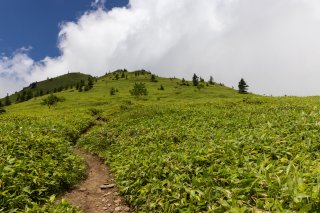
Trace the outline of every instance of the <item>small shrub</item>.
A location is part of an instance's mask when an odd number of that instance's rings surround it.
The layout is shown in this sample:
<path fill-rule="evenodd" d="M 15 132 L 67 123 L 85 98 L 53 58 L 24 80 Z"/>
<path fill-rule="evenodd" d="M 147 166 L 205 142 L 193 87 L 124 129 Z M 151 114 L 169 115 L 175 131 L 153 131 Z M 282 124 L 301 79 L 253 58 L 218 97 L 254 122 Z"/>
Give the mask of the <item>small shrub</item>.
<path fill-rule="evenodd" d="M 110 95 L 115 95 L 117 91 L 118 92 L 119 91 L 115 88 L 113 86 L 110 90 Z"/>
<path fill-rule="evenodd" d="M 121 111 L 125 111 L 130 109 L 133 107 L 130 105 L 134 104 L 129 100 L 125 100 L 123 103 L 123 104 L 120 105 L 120 109 Z"/>
<path fill-rule="evenodd" d="M 153 74 L 152 73 L 150 81 L 153 82 L 158 82 L 158 80 L 157 80 L 155 75 Z"/>
<path fill-rule="evenodd" d="M 40 104 L 45 105 L 47 105 L 49 108 L 50 110 L 51 106 L 52 106 L 56 105 L 58 102 L 62 102 L 65 101 L 65 98 L 56 96 L 56 95 L 51 94 L 51 96 L 50 94 L 47 98 L 43 99 L 42 103 Z"/>
<path fill-rule="evenodd" d="M 198 83 L 197 88 L 199 91 L 203 88 L 204 88 L 204 85 L 203 84 L 199 84 Z"/>
<path fill-rule="evenodd" d="M 157 89 L 159 90 L 164 90 L 164 88 L 162 84 L 161 83 L 160 88 Z"/>
<path fill-rule="evenodd" d="M 145 96 L 149 93 L 148 92 L 144 83 L 135 83 L 135 84 L 132 90 L 130 90 L 130 93 L 131 95 L 136 97 L 137 98 L 141 96 Z"/>

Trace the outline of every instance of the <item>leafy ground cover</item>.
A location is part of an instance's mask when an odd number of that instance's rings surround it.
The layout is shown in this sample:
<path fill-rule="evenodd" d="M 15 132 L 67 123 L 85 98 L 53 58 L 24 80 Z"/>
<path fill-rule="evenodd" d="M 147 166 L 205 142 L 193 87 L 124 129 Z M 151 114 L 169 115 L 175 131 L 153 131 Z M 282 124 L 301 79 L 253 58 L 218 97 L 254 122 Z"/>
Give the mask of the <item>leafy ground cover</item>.
<path fill-rule="evenodd" d="M 9 212 L 18 212 L 22 211 L 39 212 L 44 212 L 59 209 L 72 212 L 77 210 L 65 203 L 61 203 L 58 207 L 54 205 L 55 194 L 67 189 L 84 177 L 84 162 L 72 152 L 70 142 L 76 138 L 80 133 L 80 131 L 90 124 L 91 116 L 82 116 L 71 119 L 62 117 L 54 117 L 47 114 L 45 117 L 40 115 L 20 114 L 16 115 L 12 114 L 8 115 L 5 114 L 1 116 L 0 133 L 0 142 L 1 146 L 0 153 L 0 211 Z"/>
<path fill-rule="evenodd" d="M 57 208 L 53 201 L 55 196 L 69 186 L 77 182 L 83 175 L 83 162 L 71 151 L 71 145 L 78 141 L 79 145 L 103 157 L 114 173 L 121 192 L 130 205 L 138 212 L 319 212 L 320 169 L 319 142 L 320 119 L 319 97 L 300 98 L 290 97 L 276 98 L 255 96 L 251 94 L 241 95 L 234 90 L 219 84 L 209 85 L 202 83 L 203 87 L 193 87 L 190 82 L 184 82 L 175 78 L 157 78 L 152 82 L 150 73 L 131 73 L 119 71 L 99 78 L 92 90 L 80 93 L 70 89 L 56 94 L 66 100 L 50 109 L 40 104 L 47 96 L 34 98 L 26 102 L 6 107 L 6 112 L 0 115 L 0 142 L 1 146 L 0 153 L 0 205 L 3 211 L 16 211 L 45 212 L 60 208 L 58 212 L 78 211 L 66 203 L 62 203 Z M 130 95 L 130 91 L 137 82 L 144 83 L 148 91 L 148 96 L 137 98 Z M 110 96 L 113 87 L 117 92 Z"/>
<path fill-rule="evenodd" d="M 318 106 L 319 99 L 277 98 L 250 98 L 248 99 L 217 99 L 213 101 L 205 102 L 165 105 L 139 106 L 123 111 L 117 116 L 110 117 L 108 123 L 96 128 L 80 140 L 80 144 L 93 152 L 98 153 L 104 157 L 115 173 L 119 185 L 128 202 L 135 206 L 137 211 L 150 212 L 260 212 L 264 211 L 279 212 L 319 212 L 319 194 L 320 186 L 319 180 L 320 156 L 319 152 L 320 110 Z"/>

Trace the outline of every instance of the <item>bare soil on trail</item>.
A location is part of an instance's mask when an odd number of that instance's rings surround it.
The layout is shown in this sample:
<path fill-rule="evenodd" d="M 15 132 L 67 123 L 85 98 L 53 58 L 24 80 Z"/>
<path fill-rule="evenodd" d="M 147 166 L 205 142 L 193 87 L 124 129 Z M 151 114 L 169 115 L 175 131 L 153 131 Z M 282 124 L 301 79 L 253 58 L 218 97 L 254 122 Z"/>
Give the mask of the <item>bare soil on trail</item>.
<path fill-rule="evenodd" d="M 76 153 L 84 158 L 87 164 L 87 179 L 82 182 L 74 187 L 62 197 L 68 201 L 72 204 L 79 207 L 86 213 L 111 213 L 115 212 L 119 213 L 126 212 L 133 212 L 125 202 L 118 192 L 113 177 L 111 173 L 107 167 L 99 158 L 81 150 L 77 148 L 75 150 Z"/>

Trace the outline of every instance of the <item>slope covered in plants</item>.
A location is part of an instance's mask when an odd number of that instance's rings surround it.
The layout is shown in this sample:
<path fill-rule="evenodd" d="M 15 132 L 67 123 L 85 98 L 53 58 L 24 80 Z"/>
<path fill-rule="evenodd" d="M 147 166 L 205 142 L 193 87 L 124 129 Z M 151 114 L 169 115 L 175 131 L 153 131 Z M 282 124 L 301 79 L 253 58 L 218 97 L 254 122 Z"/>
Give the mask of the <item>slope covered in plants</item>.
<path fill-rule="evenodd" d="M 196 87 L 190 82 L 175 78 L 162 78 L 145 71 L 129 72 L 121 70 L 100 77 L 91 90 L 79 93 L 71 88 L 55 94 L 65 100 L 50 108 L 41 104 L 47 96 L 35 98 L 23 103 L 15 104 L 5 108 L 6 112 L 1 115 L 1 145 L 11 144 L 17 148 L 0 149 L 0 172 L 1 186 L 8 191 L 1 194 L 0 199 L 8 209 L 44 208 L 43 206 L 50 205 L 50 197 L 59 194 L 65 187 L 76 182 L 83 172 L 83 164 L 72 152 L 70 147 L 75 143 L 103 158 L 114 173 L 119 189 L 126 200 L 136 211 L 147 212 L 312 212 L 319 211 L 319 171 L 320 166 L 319 145 L 319 120 L 320 114 L 319 97 L 298 98 L 294 97 L 275 98 L 258 96 L 251 94 L 240 94 L 236 91 L 221 84 L 201 82 Z M 6 179 L 4 178 L 10 165 L 11 156 L 17 160 L 12 161 L 18 171 L 26 175 L 17 177 L 14 182 L 10 182 L 14 174 Z M 41 184 L 28 185 L 32 179 L 40 177 L 37 170 L 45 167 L 51 175 L 58 170 L 60 175 L 41 176 Z M 132 91 L 136 84 L 147 92 L 137 96 Z M 38 161 L 26 170 L 21 162 L 33 162 L 33 157 Z M 10 200 L 20 200 L 13 206 L 9 206 Z M 94 120 L 102 121 L 93 127 Z M 90 131 L 80 137 L 91 125 Z M 29 194 L 29 188 L 35 191 Z"/>

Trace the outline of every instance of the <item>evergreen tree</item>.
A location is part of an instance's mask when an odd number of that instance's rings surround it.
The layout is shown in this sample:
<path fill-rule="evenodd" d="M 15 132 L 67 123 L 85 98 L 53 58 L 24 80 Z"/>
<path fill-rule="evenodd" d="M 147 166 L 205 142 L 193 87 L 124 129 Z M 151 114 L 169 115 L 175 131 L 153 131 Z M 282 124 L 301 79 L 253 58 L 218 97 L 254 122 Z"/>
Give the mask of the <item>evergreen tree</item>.
<path fill-rule="evenodd" d="M 5 96 L 5 101 L 4 105 L 7 106 L 11 105 L 11 103 L 8 93 L 6 97 Z"/>
<path fill-rule="evenodd" d="M 192 79 L 193 83 L 193 86 L 198 86 L 199 84 L 199 77 L 195 74 L 194 74 Z"/>
<path fill-rule="evenodd" d="M 85 84 L 84 80 L 80 80 L 80 87 L 83 87 Z"/>
<path fill-rule="evenodd" d="M 27 91 L 23 90 L 20 96 L 20 98 L 19 102 L 23 102 L 26 101 L 26 92 Z"/>
<path fill-rule="evenodd" d="M 213 77 L 211 75 L 208 83 L 211 85 L 215 84 L 214 83 Z"/>
<path fill-rule="evenodd" d="M 87 84 L 89 89 L 92 89 L 93 87 L 93 83 L 94 85 L 93 80 L 93 79 L 94 78 L 90 77 L 88 79 L 88 84 Z"/>
<path fill-rule="evenodd" d="M 28 90 L 26 94 L 25 101 L 26 99 L 26 101 L 31 99 L 32 97 L 33 99 L 33 94 L 31 90 Z"/>
<path fill-rule="evenodd" d="M 85 86 L 85 83 L 82 79 L 79 84 L 79 86 L 78 91 L 81 92 L 83 91 L 83 87 Z"/>
<path fill-rule="evenodd" d="M 242 80 L 240 80 L 238 85 L 239 91 L 238 89 L 239 93 L 243 94 L 246 94 L 247 92 L 247 88 L 249 87 L 246 82 L 245 82 L 243 78 L 240 79 Z"/>
<path fill-rule="evenodd" d="M 0 99 L 0 108 L 3 107 L 2 101 Z"/>
<path fill-rule="evenodd" d="M 20 94 L 19 92 L 17 95 L 16 101 L 17 103 L 20 102 L 21 99 Z"/>

